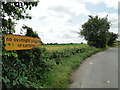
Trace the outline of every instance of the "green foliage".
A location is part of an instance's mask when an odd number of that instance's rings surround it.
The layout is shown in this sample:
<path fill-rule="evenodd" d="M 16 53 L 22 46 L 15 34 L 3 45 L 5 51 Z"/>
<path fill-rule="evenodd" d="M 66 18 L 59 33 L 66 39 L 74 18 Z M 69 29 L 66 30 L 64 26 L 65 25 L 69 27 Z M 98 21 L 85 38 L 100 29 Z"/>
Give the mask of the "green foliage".
<path fill-rule="evenodd" d="M 43 41 L 41 41 L 41 45 L 44 45 Z"/>
<path fill-rule="evenodd" d="M 46 71 L 48 66 L 49 66 L 48 63 L 45 62 L 47 61 L 41 58 L 41 53 L 45 52 L 44 51 L 44 49 L 40 49 L 36 48 L 32 50 L 18 51 L 10 51 L 8 52 L 4 50 L 2 57 L 3 58 L 2 63 L 2 74 L 3 84 L 3 88 L 27 88 L 34 87 L 34 82 L 36 82 L 36 80 L 41 80 L 42 83 L 42 81 L 43 75 L 45 71 Z"/>
<path fill-rule="evenodd" d="M 64 50 L 58 51 L 48 51 L 44 48 L 38 49 L 40 48 L 31 49 L 33 50 L 26 50 L 10 51 L 6 51 L 3 46 L 3 52 L 2 59 L 3 57 L 2 63 L 3 67 L 2 71 L 3 77 L 2 76 L 3 82 L 3 88 L 39 88 L 43 87 L 46 82 L 47 82 L 48 76 L 46 73 L 51 71 L 57 66 L 66 60 L 65 58 L 67 58 L 79 53 L 80 54 L 81 52 L 81 54 L 89 50 L 95 49 L 92 47 L 90 47 L 86 46 L 88 47 L 76 48 L 68 48 Z"/>
<path fill-rule="evenodd" d="M 114 32 L 109 32 L 108 35 L 109 38 L 108 42 L 108 46 L 113 46 L 114 45 L 115 41 L 118 37 L 118 34 L 112 33 Z"/>
<path fill-rule="evenodd" d="M 25 25 L 23 25 L 22 28 L 23 29 L 27 31 L 25 35 L 26 36 L 34 37 L 39 38 L 38 34 L 35 32 L 34 32 L 32 28 Z"/>
<path fill-rule="evenodd" d="M 28 14 L 26 12 L 27 9 L 31 10 L 32 7 L 37 6 L 38 2 L 39 1 L 35 2 L 2 2 L 2 7 L 1 5 L 2 9 L 2 13 L 3 12 L 1 16 L 3 16 L 2 19 L 2 31 L 4 34 L 8 33 L 12 34 L 11 33 L 15 32 L 15 31 L 14 27 L 16 23 L 15 22 L 16 20 L 25 19 L 26 18 L 31 19 L 31 16 Z M 9 18 L 6 18 L 7 17 Z"/>
<path fill-rule="evenodd" d="M 49 87 L 50 88 L 68 88 L 68 85 L 70 85 L 72 81 L 71 79 L 71 75 L 74 70 L 74 69 L 78 68 L 84 59 L 94 54 L 95 53 L 99 52 L 101 50 L 93 47 L 87 47 L 83 49 L 82 48 L 77 50 L 80 52 L 77 53 L 66 58 L 62 58 L 61 62 L 59 63 L 61 64 L 56 65 L 54 69 L 47 73 L 46 74 L 48 75 L 46 79 L 45 78 L 45 83 L 43 87 L 45 88 Z M 80 53 L 81 50 L 82 53 Z"/>
<path fill-rule="evenodd" d="M 2 81 L 3 85 L 2 83 L 3 88 L 20 88 L 33 87 L 34 84 L 30 82 L 30 78 L 27 73 L 31 71 L 27 68 L 28 66 L 29 68 L 31 64 L 30 64 L 27 66 L 25 65 L 27 64 L 23 63 L 24 60 L 19 58 L 17 52 L 18 51 L 9 51 L 7 52 L 4 47 L 5 47 L 5 43 L 3 42 L 2 49 L 2 77 L 3 83 Z M 2 6 L 2 12 L 5 12 L 1 14 L 2 18 L 2 34 L 11 34 L 16 31 L 15 30 L 14 28 L 16 24 L 15 21 L 18 20 L 23 19 L 27 19 L 25 18 L 31 19 L 31 15 L 30 17 L 29 14 L 26 13 L 26 10 L 29 9 L 30 11 L 33 6 L 37 6 L 38 2 L 39 1 L 35 2 L 26 2 L 20 1 L 22 2 L 2 2 L 1 8 Z M 4 41 L 4 39 L 2 40 Z"/>
<path fill-rule="evenodd" d="M 38 32 L 33 31 L 33 29 L 32 28 L 25 25 L 23 25 L 21 31 L 27 30 L 25 31 L 27 31 L 25 35 L 26 36 L 34 37 L 39 38 L 38 34 L 36 33 Z M 43 45 L 44 44 L 41 40 L 41 45 Z"/>
<path fill-rule="evenodd" d="M 98 48 L 102 48 L 106 47 L 106 45 L 108 41 L 108 33 L 107 33 L 110 27 L 110 23 L 107 18 L 108 17 L 102 18 L 97 17 L 99 16 L 92 17 L 94 16 L 89 16 L 89 20 L 85 23 L 82 25 L 82 29 L 79 34 L 84 36 L 86 40 L 87 40 L 89 45 L 92 46 L 94 46 Z"/>
<path fill-rule="evenodd" d="M 26 74 L 27 72 L 26 66 L 20 61 L 22 60 L 19 60 L 18 56 L 16 52 L 17 51 L 5 52 L 4 50 L 3 54 L 4 53 L 2 56 L 3 60 L 2 61 L 2 73 L 3 85 L 2 83 L 4 89 L 5 88 L 16 88 L 20 87 L 18 88 L 23 87 L 28 87 L 30 83 L 28 80 L 29 79 L 25 76 L 25 72 Z"/>

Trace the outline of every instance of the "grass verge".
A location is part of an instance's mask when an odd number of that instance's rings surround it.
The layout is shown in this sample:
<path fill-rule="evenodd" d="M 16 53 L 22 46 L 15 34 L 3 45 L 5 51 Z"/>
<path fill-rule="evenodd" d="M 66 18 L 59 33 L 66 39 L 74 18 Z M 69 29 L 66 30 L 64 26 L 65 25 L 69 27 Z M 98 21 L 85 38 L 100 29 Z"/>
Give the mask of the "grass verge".
<path fill-rule="evenodd" d="M 95 48 L 95 49 L 84 52 L 85 53 L 76 54 L 68 58 L 65 58 L 65 60 L 61 60 L 63 61 L 53 69 L 50 72 L 46 73 L 47 77 L 45 82 L 46 82 L 43 87 L 46 88 L 67 88 L 68 85 L 72 82 L 71 78 L 70 78 L 73 71 L 74 70 L 79 67 L 81 62 L 86 58 L 102 50 L 100 49 Z"/>
<path fill-rule="evenodd" d="M 40 83 L 38 80 L 38 82 L 35 86 L 35 87 L 40 88 L 67 88 L 72 82 L 71 75 L 73 71 L 79 67 L 83 60 L 87 58 L 88 57 L 89 57 L 98 52 L 108 50 L 106 49 L 112 48 L 108 46 L 105 48 L 95 48 L 87 47 L 85 48 L 89 48 L 84 51 L 85 52 L 73 54 L 73 56 L 71 53 L 69 57 L 63 58 L 61 56 L 60 62 L 59 64 L 54 66 L 50 71 L 45 73 L 44 76 L 42 84 L 39 85 L 38 83 Z M 67 52 L 71 52 L 71 49 L 70 51 L 68 50 Z M 73 49 L 73 50 L 77 51 L 74 49 Z M 116 47 L 115 45 L 114 47 Z M 84 50 L 83 48 L 82 50 Z"/>

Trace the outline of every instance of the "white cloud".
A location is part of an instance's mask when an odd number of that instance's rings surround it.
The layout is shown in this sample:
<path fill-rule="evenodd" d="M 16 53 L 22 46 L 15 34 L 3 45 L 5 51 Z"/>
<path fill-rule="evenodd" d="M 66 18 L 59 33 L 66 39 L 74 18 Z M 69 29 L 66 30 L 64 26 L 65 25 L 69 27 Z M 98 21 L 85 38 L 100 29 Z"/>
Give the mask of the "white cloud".
<path fill-rule="evenodd" d="M 112 14 L 111 14 L 108 16 L 110 21 L 111 21 L 112 26 L 110 27 L 113 28 L 118 28 L 118 14 L 114 13 Z"/>
<path fill-rule="evenodd" d="M 30 14 L 35 17 L 38 18 L 42 17 L 45 16 L 43 17 L 50 15 L 57 16 L 70 15 L 68 16 L 77 15 L 83 14 L 88 15 L 90 12 L 86 10 L 85 5 L 75 0 L 40 0 L 39 4 L 38 5 L 38 6 L 33 8 Z"/>
<path fill-rule="evenodd" d="M 91 13 L 87 10 L 86 11 L 85 5 L 80 2 L 79 2 L 76 0 L 40 0 L 40 1 L 37 7 L 33 7 L 31 11 L 27 11 L 32 17 L 34 19 L 30 20 L 22 21 L 23 20 L 19 21 L 20 25 L 19 23 L 16 28 L 18 33 L 21 30 L 18 30 L 23 23 L 33 28 L 34 31 L 38 31 L 37 32 L 43 41 L 44 42 L 46 43 L 55 42 L 63 43 L 68 42 L 81 42 L 80 39 L 79 37 L 78 39 L 78 35 L 77 33 L 79 29 L 79 25 L 73 25 L 69 24 L 72 22 L 74 16 L 82 15 L 80 14 L 87 15 Z"/>
<path fill-rule="evenodd" d="M 77 32 L 79 29 L 78 25 L 74 26 L 59 25 L 58 27 L 56 26 L 57 27 L 53 26 L 52 28 L 51 25 L 49 25 L 48 28 L 45 29 L 47 30 L 44 30 L 44 34 L 45 32 L 46 31 L 50 31 L 48 30 L 47 29 L 49 28 L 50 29 L 51 27 L 52 30 L 52 32 L 45 33 L 47 34 L 43 37 L 40 38 L 44 38 L 42 39 L 46 42 L 44 43 L 51 42 L 57 42 L 61 43 L 65 42 L 63 43 L 68 42 L 78 42 L 79 41 L 80 43 Z"/>
<path fill-rule="evenodd" d="M 19 21 L 17 26 L 16 27 L 17 32 L 15 33 L 19 33 L 20 31 L 21 26 L 24 24 L 28 26 L 33 28 L 33 30 L 37 32 L 39 35 L 41 39 L 44 43 L 78 43 L 83 42 L 85 43 L 86 41 L 79 37 L 78 38 L 78 33 L 81 25 L 83 21 L 81 20 L 82 21 L 78 23 L 74 23 L 74 20 L 77 20 L 76 17 L 78 18 L 79 15 L 85 15 L 83 16 L 91 15 L 89 14 L 93 12 L 89 12 L 85 7 L 85 3 L 82 2 L 77 0 L 40 0 L 40 1 L 37 7 L 33 7 L 31 11 L 26 11 L 32 16 L 32 20 L 21 20 Z M 110 20 L 112 22 L 112 26 L 111 31 L 117 32 L 117 15 L 116 13 L 110 14 L 109 15 L 108 12 L 103 12 L 105 13 L 96 13 L 100 16 L 103 17 L 107 15 L 108 14 L 109 21 Z M 100 2 L 103 2 L 103 0 L 92 0 L 94 1 L 89 0 L 85 0 L 86 2 L 90 2 L 96 4 Z M 114 8 L 113 5 L 109 4 L 108 6 Z M 106 5 L 108 4 L 107 0 L 105 0 Z M 87 17 L 85 21 L 89 20 L 88 19 Z M 95 12 L 94 14 L 96 14 Z"/>
<path fill-rule="evenodd" d="M 88 2 L 93 4 L 97 4 L 101 2 L 105 3 L 106 5 L 106 7 L 111 8 L 117 9 L 118 8 L 118 4 L 119 0 L 85 0 L 85 2 Z"/>
<path fill-rule="evenodd" d="M 85 2 L 88 2 L 93 4 L 97 4 L 103 1 L 101 0 L 85 0 Z"/>
<path fill-rule="evenodd" d="M 118 8 L 118 4 L 119 0 L 103 0 L 104 3 L 105 1 L 105 3 L 108 8 L 112 8 L 117 9 Z"/>

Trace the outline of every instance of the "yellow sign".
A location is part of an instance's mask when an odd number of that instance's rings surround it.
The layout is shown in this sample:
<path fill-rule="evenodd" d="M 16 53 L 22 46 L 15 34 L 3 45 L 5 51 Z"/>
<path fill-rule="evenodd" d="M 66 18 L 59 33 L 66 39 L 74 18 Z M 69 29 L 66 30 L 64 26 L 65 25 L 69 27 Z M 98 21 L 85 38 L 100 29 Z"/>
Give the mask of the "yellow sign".
<path fill-rule="evenodd" d="M 24 36 L 16 35 L 11 35 L 7 34 L 6 36 L 5 34 L 5 39 L 6 47 L 5 45 L 6 50 L 19 50 L 32 49 L 36 47 L 42 48 L 41 47 L 41 42 L 40 38 L 36 38 Z"/>

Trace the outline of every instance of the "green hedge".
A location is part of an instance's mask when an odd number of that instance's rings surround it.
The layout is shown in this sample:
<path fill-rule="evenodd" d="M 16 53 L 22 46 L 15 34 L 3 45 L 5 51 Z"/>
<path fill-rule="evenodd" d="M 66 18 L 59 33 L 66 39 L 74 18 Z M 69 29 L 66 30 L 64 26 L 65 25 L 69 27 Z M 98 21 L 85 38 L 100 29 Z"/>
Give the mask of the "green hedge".
<path fill-rule="evenodd" d="M 94 47 L 85 47 L 83 48 L 68 48 L 64 50 L 58 51 L 52 51 L 50 52 L 45 49 L 46 48 L 40 48 L 42 49 L 37 48 L 30 50 L 26 50 L 10 51 L 6 51 L 3 47 L 2 62 L 2 70 L 3 88 L 37 88 L 36 86 L 42 87 L 45 82 L 45 78 L 47 78 L 46 74 L 45 73 L 50 71 L 57 65 L 58 65 L 66 59 L 63 58 L 67 58 L 71 56 L 76 54 L 77 53 L 82 53 L 87 51 L 90 50 L 94 49 Z"/>

